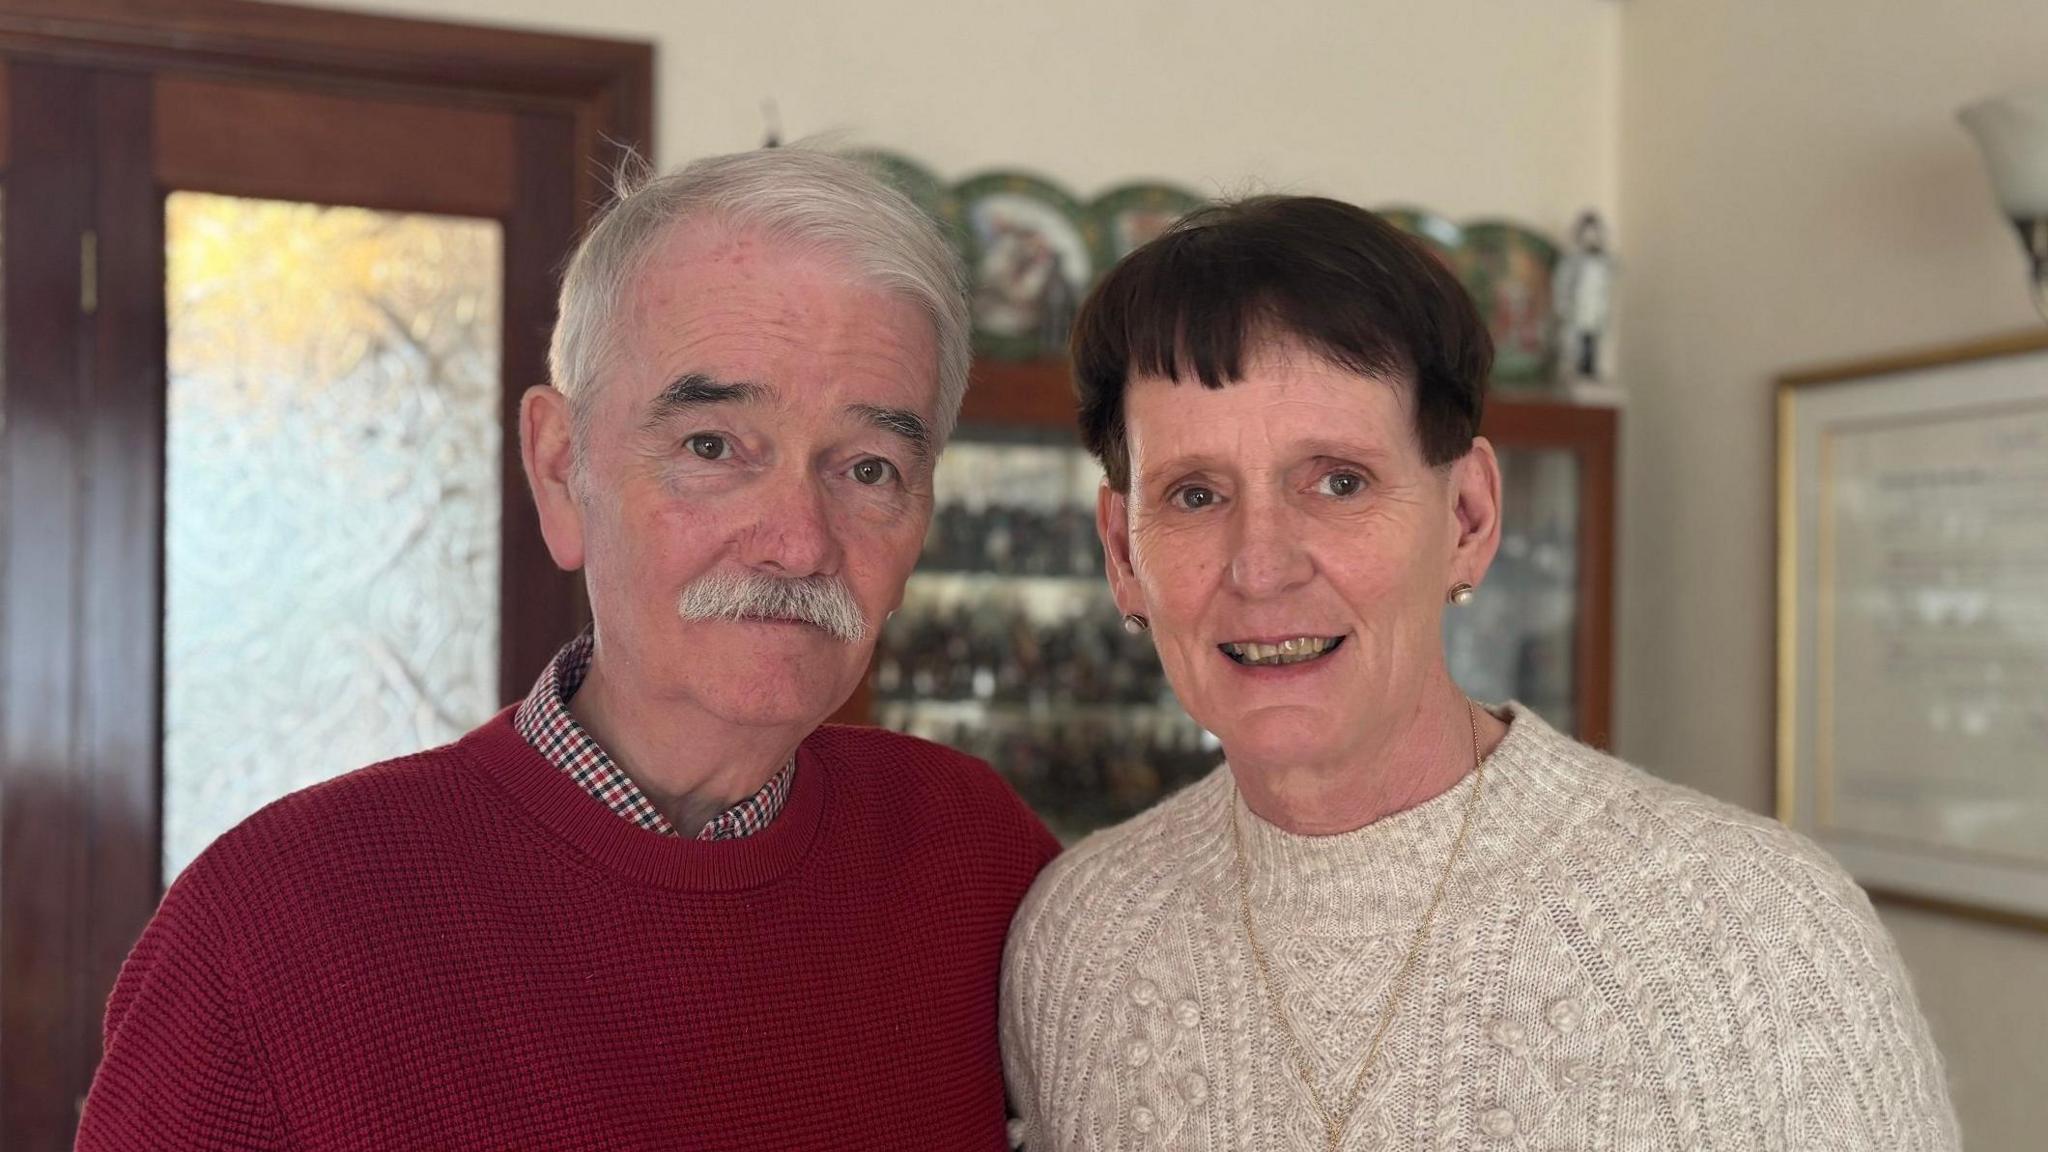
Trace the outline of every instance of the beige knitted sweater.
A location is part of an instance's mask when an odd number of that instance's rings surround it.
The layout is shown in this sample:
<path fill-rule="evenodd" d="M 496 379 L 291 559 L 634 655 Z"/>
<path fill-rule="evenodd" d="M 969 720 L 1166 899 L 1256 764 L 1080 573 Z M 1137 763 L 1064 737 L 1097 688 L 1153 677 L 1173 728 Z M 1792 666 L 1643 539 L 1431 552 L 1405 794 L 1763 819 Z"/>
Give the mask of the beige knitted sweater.
<path fill-rule="evenodd" d="M 1819 849 L 1776 823 L 1658 780 L 1561 736 L 1525 709 L 1513 705 L 1509 733 L 1487 762 L 1485 789 L 1469 841 L 1344 1141 L 1344 1149 L 1557 1152 L 1564 1150 L 1955 1150 L 1959 1141 L 1939 1061 L 1893 946 L 1864 895 Z M 1029 1151 L 1129 1149 L 1322 1150 L 1323 1130 L 1265 1007 L 1241 924 L 1227 820 L 1243 820 L 1257 928 L 1326 1098 L 1341 1096 L 1355 1076 L 1415 928 L 1451 849 L 1473 777 L 1427 803 L 1340 837 L 1300 838 L 1259 820 L 1243 807 L 1226 766 L 1142 816 L 1086 839 L 1045 871 L 1017 915 L 1005 957 L 1001 1037 L 1019 1138 Z"/>

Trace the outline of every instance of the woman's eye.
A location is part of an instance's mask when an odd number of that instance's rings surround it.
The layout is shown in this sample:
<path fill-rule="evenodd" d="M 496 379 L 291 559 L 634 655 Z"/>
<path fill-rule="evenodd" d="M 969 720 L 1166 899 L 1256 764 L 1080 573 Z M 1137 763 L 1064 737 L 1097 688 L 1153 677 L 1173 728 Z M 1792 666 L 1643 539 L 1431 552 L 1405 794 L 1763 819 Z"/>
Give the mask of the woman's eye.
<path fill-rule="evenodd" d="M 875 486 L 888 482 L 896 473 L 895 466 L 888 461 L 878 458 L 867 458 L 854 465 L 851 474 L 857 483 L 867 486 Z"/>
<path fill-rule="evenodd" d="M 1196 485 L 1190 485 L 1176 490 L 1170 497 L 1171 502 L 1185 510 L 1195 510 L 1211 506 L 1217 501 L 1217 495 L 1212 490 Z"/>
<path fill-rule="evenodd" d="M 1324 494 L 1339 497 L 1354 496 L 1365 489 L 1365 480 L 1354 472 L 1337 471 L 1325 475 L 1319 483 L 1318 490 Z"/>
<path fill-rule="evenodd" d="M 730 446 L 725 437 L 714 434 L 694 434 L 687 439 L 686 445 L 693 454 L 703 459 L 712 461 L 721 460 L 730 455 Z"/>

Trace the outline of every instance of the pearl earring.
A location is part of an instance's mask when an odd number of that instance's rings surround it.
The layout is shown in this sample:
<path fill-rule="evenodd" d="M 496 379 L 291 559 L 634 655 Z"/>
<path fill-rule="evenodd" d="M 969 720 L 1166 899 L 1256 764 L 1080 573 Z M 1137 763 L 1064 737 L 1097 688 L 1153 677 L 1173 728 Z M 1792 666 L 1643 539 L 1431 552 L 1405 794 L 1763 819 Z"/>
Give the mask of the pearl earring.
<path fill-rule="evenodd" d="M 1143 633 L 1149 629 L 1149 620 L 1143 615 L 1132 613 L 1123 616 L 1122 621 L 1123 627 L 1126 632 L 1133 635 Z"/>
<path fill-rule="evenodd" d="M 1447 599 L 1449 603 L 1459 606 L 1464 606 L 1470 603 L 1476 594 L 1476 588 L 1468 583 L 1460 582 L 1453 585 L 1448 594 Z"/>

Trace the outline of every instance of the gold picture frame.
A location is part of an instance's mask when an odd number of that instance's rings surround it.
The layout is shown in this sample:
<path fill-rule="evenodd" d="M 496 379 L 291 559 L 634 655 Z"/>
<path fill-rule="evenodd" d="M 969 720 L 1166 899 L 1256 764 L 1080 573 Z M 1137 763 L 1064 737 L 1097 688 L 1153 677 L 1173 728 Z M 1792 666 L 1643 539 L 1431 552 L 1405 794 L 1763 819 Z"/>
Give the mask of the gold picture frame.
<path fill-rule="evenodd" d="M 1779 819 L 1830 850 L 1866 888 L 1913 902 L 2048 928 L 2048 330 L 1790 373 L 1777 380 L 1778 473 L 1777 754 Z"/>

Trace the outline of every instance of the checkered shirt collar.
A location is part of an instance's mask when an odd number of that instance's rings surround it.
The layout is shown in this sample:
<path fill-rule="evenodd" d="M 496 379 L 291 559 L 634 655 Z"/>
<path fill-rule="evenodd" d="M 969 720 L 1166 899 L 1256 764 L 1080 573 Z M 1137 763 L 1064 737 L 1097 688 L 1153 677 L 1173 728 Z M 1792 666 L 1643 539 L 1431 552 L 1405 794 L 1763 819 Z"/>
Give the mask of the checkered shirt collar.
<path fill-rule="evenodd" d="M 515 714 L 515 728 L 532 747 L 608 808 L 639 827 L 665 836 L 682 835 L 572 715 L 567 705 L 586 677 L 594 650 L 594 632 L 587 627 L 551 660 Z M 727 840 L 745 837 L 765 828 L 782 808 L 796 767 L 793 756 L 758 792 L 724 811 L 697 834 L 699 840 Z"/>

